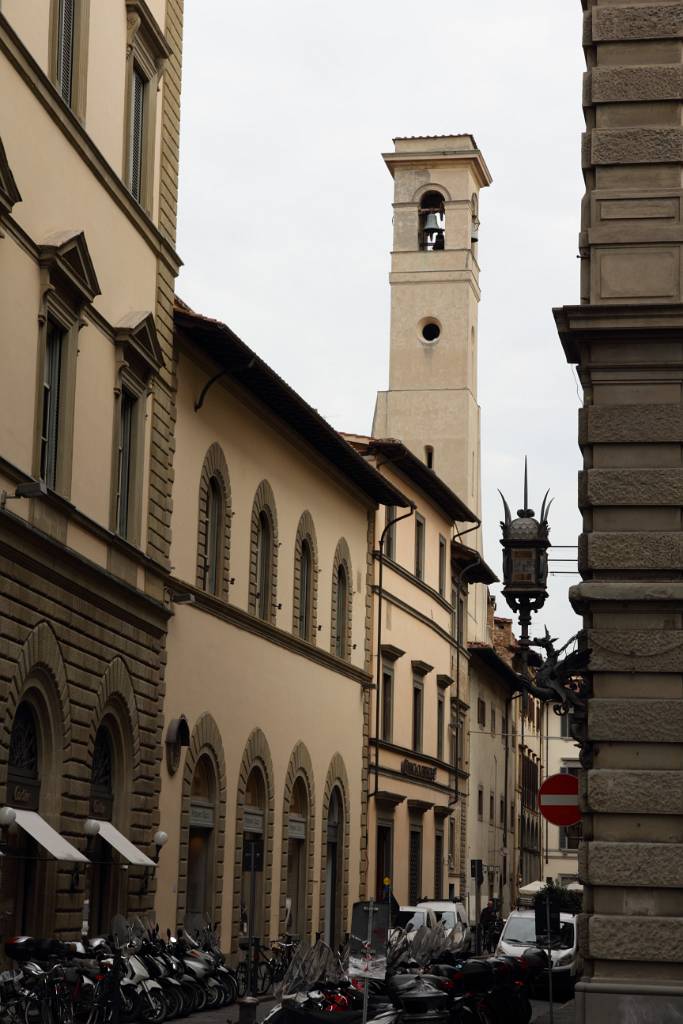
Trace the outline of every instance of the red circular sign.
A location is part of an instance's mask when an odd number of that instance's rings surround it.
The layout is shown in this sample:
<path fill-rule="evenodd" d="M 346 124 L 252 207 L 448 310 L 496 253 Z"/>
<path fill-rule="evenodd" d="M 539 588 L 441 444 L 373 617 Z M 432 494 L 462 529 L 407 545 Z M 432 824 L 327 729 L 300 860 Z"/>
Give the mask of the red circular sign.
<path fill-rule="evenodd" d="M 578 823 L 582 817 L 579 805 L 579 788 L 578 779 L 574 774 L 563 773 L 548 777 L 541 785 L 538 796 L 539 812 L 550 822 L 555 825 L 567 827 Z"/>

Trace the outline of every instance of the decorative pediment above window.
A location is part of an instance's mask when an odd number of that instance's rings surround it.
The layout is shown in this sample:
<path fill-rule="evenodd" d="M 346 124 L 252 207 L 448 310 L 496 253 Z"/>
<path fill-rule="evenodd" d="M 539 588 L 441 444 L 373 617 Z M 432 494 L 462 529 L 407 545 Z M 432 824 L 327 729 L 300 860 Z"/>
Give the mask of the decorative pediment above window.
<path fill-rule="evenodd" d="M 158 25 L 145 0 L 126 0 L 128 28 L 128 55 L 135 48 L 143 53 L 153 64 L 156 71 L 161 73 L 165 63 L 172 51 L 163 32 Z M 148 75 L 153 69 L 148 68 Z"/>
<path fill-rule="evenodd" d="M 6 214 L 10 213 L 15 203 L 21 201 L 21 196 L 17 187 L 8 162 L 2 141 L 0 138 L 0 214 Z"/>
<path fill-rule="evenodd" d="M 65 231 L 48 237 L 38 248 L 40 265 L 49 275 L 50 285 L 55 286 L 61 291 L 69 291 L 73 294 L 77 306 L 82 306 L 94 299 L 101 291 L 83 232 L 75 234 L 71 231 Z"/>
<path fill-rule="evenodd" d="M 115 328 L 115 343 L 121 349 L 124 360 L 143 380 L 158 372 L 164 364 L 162 351 L 157 336 L 154 315 L 150 312 L 130 312 L 118 322 Z"/>

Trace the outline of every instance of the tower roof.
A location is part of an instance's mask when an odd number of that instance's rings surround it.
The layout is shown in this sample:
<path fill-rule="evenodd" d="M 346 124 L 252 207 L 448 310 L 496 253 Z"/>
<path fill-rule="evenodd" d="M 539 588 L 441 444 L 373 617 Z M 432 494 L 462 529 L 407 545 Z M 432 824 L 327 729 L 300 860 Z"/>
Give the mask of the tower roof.
<path fill-rule="evenodd" d="M 384 153 L 383 158 L 393 177 L 398 166 L 418 167 L 427 165 L 431 167 L 458 162 L 470 163 L 475 171 L 480 187 L 485 187 L 491 184 L 492 176 L 472 134 L 463 133 L 446 135 L 398 137 L 393 139 L 395 150 L 391 153 Z"/>

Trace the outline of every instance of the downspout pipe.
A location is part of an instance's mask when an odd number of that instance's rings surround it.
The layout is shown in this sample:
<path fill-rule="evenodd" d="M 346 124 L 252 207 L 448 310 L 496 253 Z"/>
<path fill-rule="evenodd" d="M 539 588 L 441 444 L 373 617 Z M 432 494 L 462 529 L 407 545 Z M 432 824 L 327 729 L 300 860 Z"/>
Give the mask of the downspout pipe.
<path fill-rule="evenodd" d="M 451 806 L 455 806 L 459 801 L 458 768 L 458 755 L 460 739 L 460 671 L 461 653 L 457 638 L 457 628 L 456 631 L 455 641 L 457 651 L 456 674 L 456 701 L 458 706 L 456 718 L 455 747 L 454 782 L 454 797 L 451 802 Z M 457 602 L 456 615 L 456 622 L 459 621 L 461 588 L 465 576 L 480 565 L 483 560 L 482 555 L 478 553 L 476 561 L 465 567 L 461 573 L 455 576 L 456 584 L 456 598 Z M 466 641 L 465 631 L 463 623 L 463 645 Z"/>
<path fill-rule="evenodd" d="M 380 537 L 378 551 L 379 562 L 378 585 L 378 611 L 377 634 L 376 662 L 375 721 L 375 756 L 374 773 L 375 777 L 373 795 L 377 794 L 379 787 L 378 781 L 379 777 L 379 750 L 380 728 L 380 698 L 381 676 L 382 654 L 381 650 L 382 640 L 383 581 L 384 547 L 385 538 L 389 530 L 394 527 L 397 523 L 414 515 L 417 509 L 417 505 L 411 501 L 410 511 L 387 522 Z"/>

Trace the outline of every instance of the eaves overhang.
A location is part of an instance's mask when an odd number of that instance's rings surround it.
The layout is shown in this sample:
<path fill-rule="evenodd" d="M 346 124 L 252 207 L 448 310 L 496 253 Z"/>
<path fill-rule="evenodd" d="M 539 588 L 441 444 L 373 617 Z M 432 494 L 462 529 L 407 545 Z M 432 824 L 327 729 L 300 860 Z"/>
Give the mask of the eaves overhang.
<path fill-rule="evenodd" d="M 480 553 L 456 540 L 453 540 L 451 545 L 452 561 L 458 577 L 466 576 L 466 583 L 482 583 L 488 585 L 498 582 L 498 577 L 484 560 Z"/>
<path fill-rule="evenodd" d="M 512 668 L 497 654 L 494 648 L 488 645 L 469 644 L 468 649 L 473 661 L 482 661 L 505 685 L 509 687 L 511 696 L 521 689 L 519 678 Z"/>
<path fill-rule="evenodd" d="M 184 305 L 176 303 L 174 310 L 175 327 L 184 337 L 212 360 L 221 370 L 223 375 L 235 382 L 309 445 L 366 495 L 380 505 L 409 508 L 411 501 L 372 467 L 336 430 L 225 324 L 194 312 Z"/>

